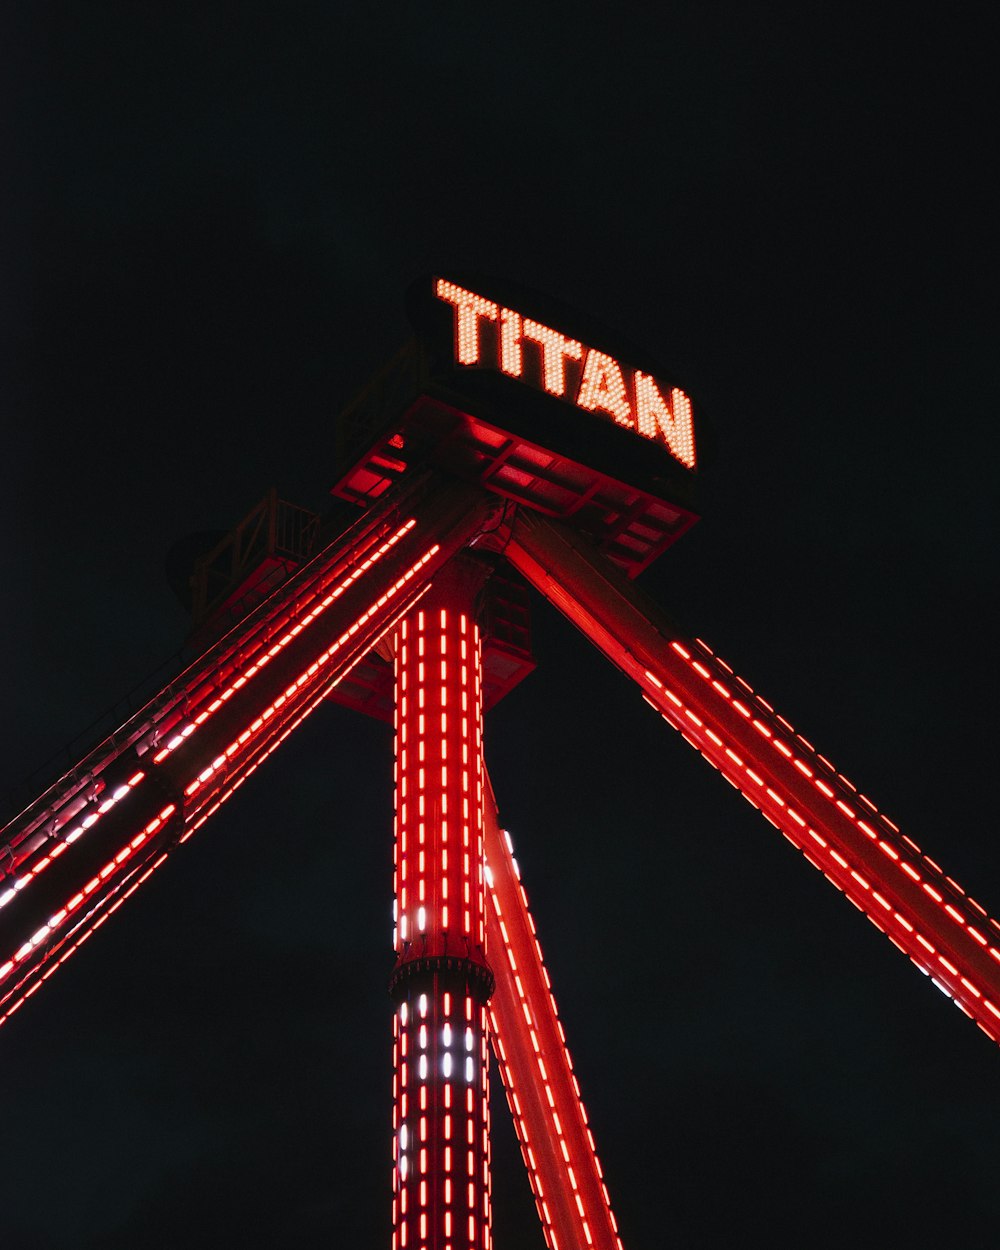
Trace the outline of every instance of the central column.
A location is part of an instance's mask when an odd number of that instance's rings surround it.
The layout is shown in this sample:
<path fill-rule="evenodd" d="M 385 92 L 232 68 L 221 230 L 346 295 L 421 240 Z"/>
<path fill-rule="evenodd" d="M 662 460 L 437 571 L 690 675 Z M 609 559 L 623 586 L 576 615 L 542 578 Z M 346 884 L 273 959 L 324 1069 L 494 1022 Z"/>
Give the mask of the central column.
<path fill-rule="evenodd" d="M 483 566 L 470 557 L 457 557 L 438 575 L 430 592 L 402 622 L 395 636 L 395 968 L 389 985 L 394 999 L 393 1250 L 491 1250 L 488 1064 L 486 1006 L 494 981 L 486 960 L 483 861 L 483 799 L 481 647 L 474 603 L 484 578 Z"/>

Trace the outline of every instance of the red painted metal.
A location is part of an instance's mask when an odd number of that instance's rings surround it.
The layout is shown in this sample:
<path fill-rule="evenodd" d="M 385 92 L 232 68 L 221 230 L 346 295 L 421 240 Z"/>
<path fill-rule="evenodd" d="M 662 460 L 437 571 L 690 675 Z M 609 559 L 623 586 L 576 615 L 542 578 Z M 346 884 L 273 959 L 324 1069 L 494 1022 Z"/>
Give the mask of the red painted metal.
<path fill-rule="evenodd" d="M 484 814 L 484 839 L 488 890 L 487 935 L 496 988 L 490 1004 L 491 1041 L 549 1250 L 622 1250 L 622 1244 L 555 1003 L 534 924 L 508 835 L 499 826 L 495 800 L 489 789 Z"/>
<path fill-rule="evenodd" d="M 528 587 L 505 566 L 494 569 L 484 590 L 484 598 L 481 606 L 483 711 L 487 713 L 535 668 L 530 639 Z M 388 647 L 381 647 L 371 651 L 331 693 L 330 700 L 388 723 L 393 724 L 395 703 L 393 669 Z"/>
<path fill-rule="evenodd" d="M 486 568 L 468 558 L 452 562 L 418 606 L 402 622 L 394 638 L 396 690 L 395 946 L 397 961 L 390 984 L 394 997 L 393 1250 L 489 1250 L 491 1243 L 488 1065 L 486 1004 L 494 982 L 486 958 L 483 846 L 482 671 L 476 600 Z"/>
<path fill-rule="evenodd" d="M 107 742 L 7 827 L 0 842 L 9 849 L 0 883 L 0 1023 L 7 1019 L 132 890 L 164 861 L 171 848 L 191 836 L 328 695 L 330 690 L 405 613 L 440 568 L 479 531 L 492 507 L 484 495 L 467 487 L 437 484 L 429 497 L 408 500 L 417 516 L 387 509 L 375 525 L 365 524 L 283 587 L 270 611 L 254 616 L 192 667 Z"/>
<path fill-rule="evenodd" d="M 0 1025 L 11 1016 L 260 765 L 378 645 L 393 649 L 397 740 L 395 1047 L 393 1217 L 395 1250 L 489 1250 L 491 1243 L 487 1041 L 492 1038 L 550 1250 L 622 1250 L 522 885 L 484 776 L 481 733 L 484 680 L 477 593 L 484 566 L 460 552 L 483 535 L 640 687 L 646 699 L 995 1042 L 1000 1040 L 1000 925 L 700 640 L 684 638 L 629 581 L 600 527 L 587 538 L 522 507 L 499 518 L 494 486 L 481 473 L 475 484 L 430 477 L 394 484 L 355 527 L 319 555 L 0 832 Z"/>
<path fill-rule="evenodd" d="M 648 701 L 900 949 L 995 1042 L 1000 1040 L 1000 926 L 926 855 L 720 659 L 698 640 L 685 639 L 607 560 L 564 527 L 522 512 L 515 520 L 506 554 L 511 563 L 639 685 Z"/>

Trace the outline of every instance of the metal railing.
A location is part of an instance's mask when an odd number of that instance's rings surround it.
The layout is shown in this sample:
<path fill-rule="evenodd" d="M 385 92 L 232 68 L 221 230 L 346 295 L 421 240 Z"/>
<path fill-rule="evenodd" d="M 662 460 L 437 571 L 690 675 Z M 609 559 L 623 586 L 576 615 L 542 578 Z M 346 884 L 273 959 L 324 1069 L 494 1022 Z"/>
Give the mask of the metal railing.
<path fill-rule="evenodd" d="M 310 511 L 278 498 L 276 490 L 272 488 L 259 504 L 209 552 L 198 560 L 191 578 L 193 622 L 196 629 L 268 558 L 300 564 L 310 557 L 315 547 L 319 531 L 319 517 Z"/>

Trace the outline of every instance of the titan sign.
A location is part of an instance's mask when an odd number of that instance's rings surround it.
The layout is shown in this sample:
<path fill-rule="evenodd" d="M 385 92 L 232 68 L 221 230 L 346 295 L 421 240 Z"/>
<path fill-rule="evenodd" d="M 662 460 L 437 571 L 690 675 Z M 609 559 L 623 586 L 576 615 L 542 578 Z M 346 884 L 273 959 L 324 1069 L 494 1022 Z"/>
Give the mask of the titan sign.
<path fill-rule="evenodd" d="M 696 464 L 691 404 L 687 395 L 678 388 L 661 388 L 653 376 L 621 364 L 613 357 L 446 280 L 435 279 L 435 295 L 454 307 L 454 347 L 456 363 L 466 366 L 492 365 L 508 376 L 524 381 L 589 412 L 599 413 L 643 437 L 661 443 L 677 460 L 692 470 Z M 483 359 L 487 354 L 481 324 L 491 323 L 492 359 Z"/>

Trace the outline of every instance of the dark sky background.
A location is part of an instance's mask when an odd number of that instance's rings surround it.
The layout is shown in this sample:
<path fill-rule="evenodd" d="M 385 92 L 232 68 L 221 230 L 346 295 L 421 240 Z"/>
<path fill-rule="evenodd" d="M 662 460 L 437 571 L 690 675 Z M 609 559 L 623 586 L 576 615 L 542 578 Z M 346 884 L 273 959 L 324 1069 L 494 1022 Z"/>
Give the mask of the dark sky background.
<path fill-rule="evenodd" d="M 4 129 L 0 290 L 3 460 L 2 788 L 12 789 L 181 645 L 188 624 L 163 571 L 170 544 L 194 530 L 230 528 L 269 488 L 318 509 L 330 485 L 335 412 L 406 334 L 402 293 L 419 273 L 463 268 L 521 280 L 600 317 L 673 367 L 710 413 L 720 457 L 702 482 L 702 522 L 641 579 L 646 590 L 735 667 L 976 897 L 1000 907 L 997 819 L 997 262 L 987 6 L 693 5 L 564 6 L 168 4 L 5 4 L 0 35 Z M 538 669 L 487 721 L 487 758 L 519 856 L 627 1250 L 1000 1245 L 1000 1053 L 645 705 L 637 692 L 544 603 L 535 612 Z M 335 706 L 323 710 L 0 1034 L 4 1250 L 153 1250 L 388 1245 L 390 1154 L 391 733 Z M 544 1245 L 498 1084 L 495 1088 L 495 1237 L 500 1250 Z"/>

